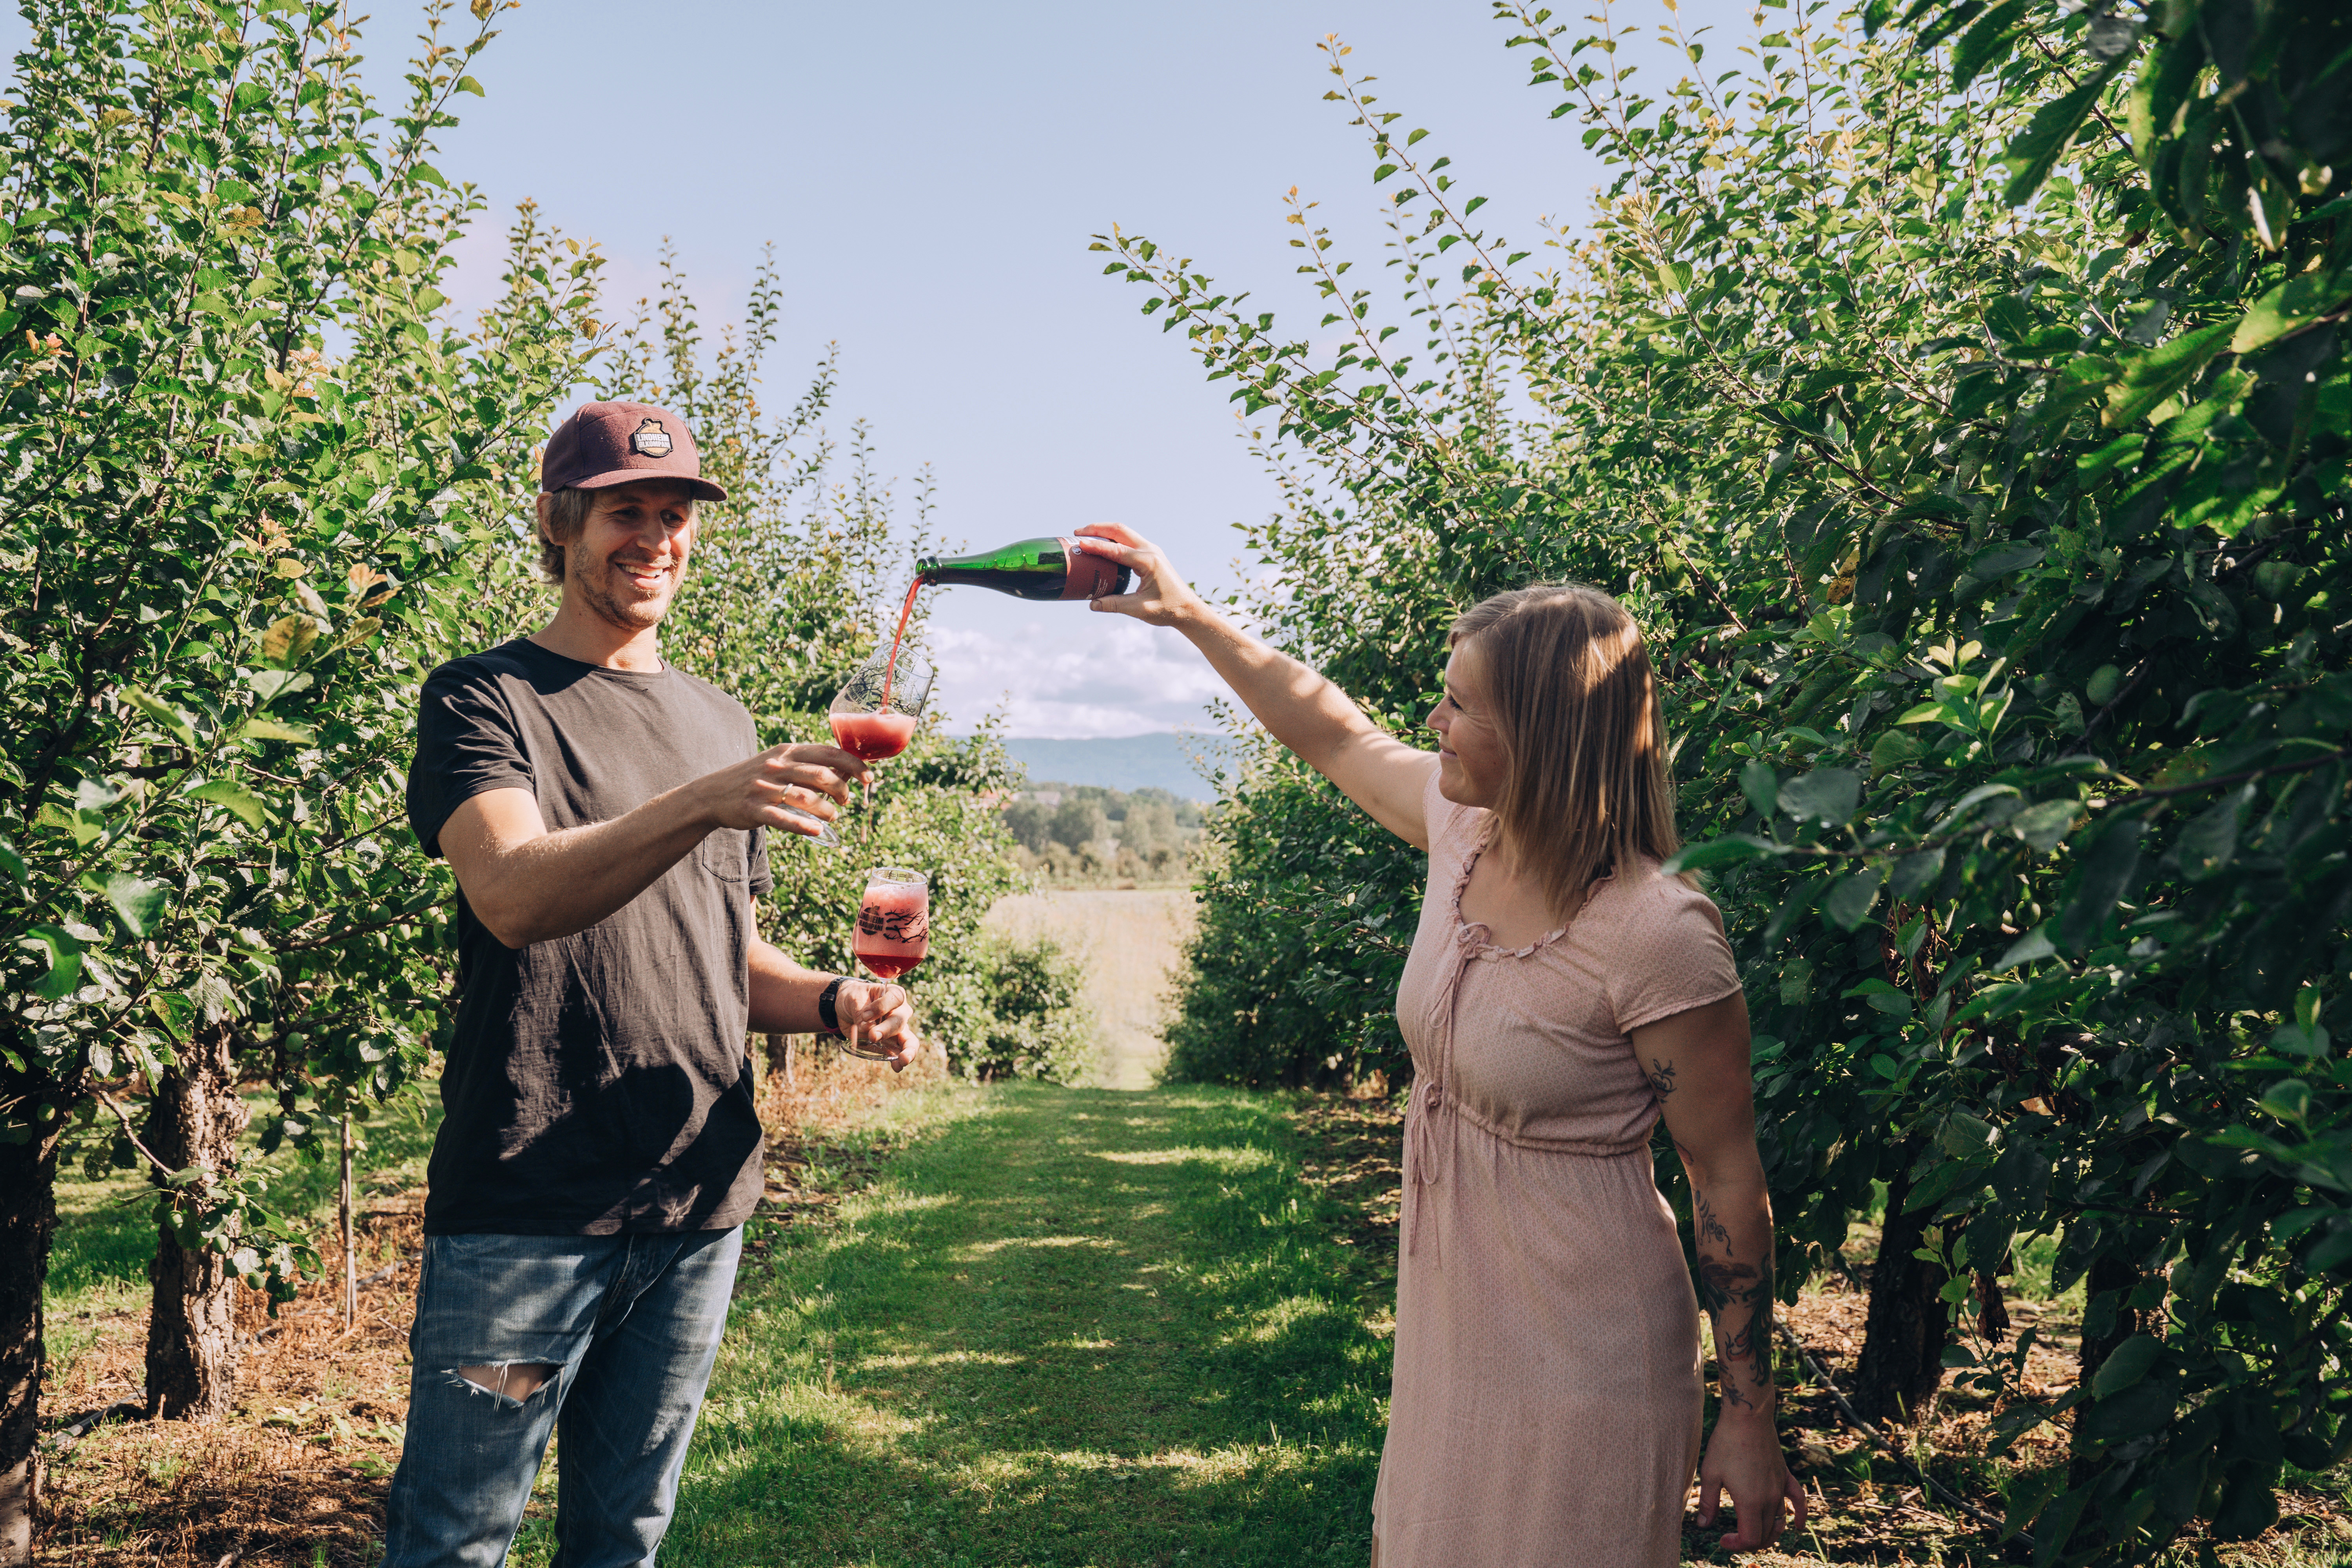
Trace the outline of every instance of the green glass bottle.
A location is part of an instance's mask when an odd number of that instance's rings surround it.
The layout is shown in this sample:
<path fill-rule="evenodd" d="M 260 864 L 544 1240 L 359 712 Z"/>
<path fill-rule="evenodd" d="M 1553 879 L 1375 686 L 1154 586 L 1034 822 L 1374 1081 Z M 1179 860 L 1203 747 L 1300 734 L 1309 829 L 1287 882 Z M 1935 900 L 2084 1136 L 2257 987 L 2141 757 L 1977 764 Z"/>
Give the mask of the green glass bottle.
<path fill-rule="evenodd" d="M 940 586 L 964 585 L 983 587 L 1028 600 L 1053 601 L 1084 600 L 1127 592 L 1132 577 L 1131 569 L 1103 557 L 1078 551 L 1067 537 L 1026 539 L 989 551 L 967 555 L 920 557 L 916 563 L 916 582 Z"/>

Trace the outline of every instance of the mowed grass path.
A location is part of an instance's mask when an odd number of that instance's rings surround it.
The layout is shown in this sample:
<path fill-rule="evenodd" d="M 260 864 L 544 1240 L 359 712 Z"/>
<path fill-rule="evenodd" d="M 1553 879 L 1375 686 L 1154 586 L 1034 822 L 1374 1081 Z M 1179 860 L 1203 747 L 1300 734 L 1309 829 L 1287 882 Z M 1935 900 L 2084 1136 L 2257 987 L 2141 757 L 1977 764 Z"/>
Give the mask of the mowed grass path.
<path fill-rule="evenodd" d="M 750 1564 L 1359 1564 L 1365 1561 L 1389 1372 L 1388 1286 L 1332 1237 L 1316 1195 L 1298 1182 L 1279 1100 L 1197 1089 L 1131 1092 L 1012 1086 L 903 1096 L 895 1113 L 916 1140 L 828 1233 L 789 1233 L 747 1265 L 662 1560 L 670 1568 Z"/>

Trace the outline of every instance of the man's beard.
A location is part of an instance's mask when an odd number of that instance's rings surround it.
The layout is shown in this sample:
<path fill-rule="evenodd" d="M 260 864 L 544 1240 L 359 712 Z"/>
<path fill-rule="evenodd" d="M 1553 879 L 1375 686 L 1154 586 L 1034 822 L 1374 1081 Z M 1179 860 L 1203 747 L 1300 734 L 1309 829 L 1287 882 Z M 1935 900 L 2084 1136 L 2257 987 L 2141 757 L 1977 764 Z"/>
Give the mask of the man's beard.
<path fill-rule="evenodd" d="M 669 593 L 649 599 L 624 600 L 614 593 L 611 585 L 615 576 L 625 577 L 626 574 L 608 561 L 595 564 L 602 569 L 582 574 L 578 584 L 583 602 L 600 617 L 617 629 L 635 633 L 651 629 L 660 624 L 675 596 L 675 585 Z"/>

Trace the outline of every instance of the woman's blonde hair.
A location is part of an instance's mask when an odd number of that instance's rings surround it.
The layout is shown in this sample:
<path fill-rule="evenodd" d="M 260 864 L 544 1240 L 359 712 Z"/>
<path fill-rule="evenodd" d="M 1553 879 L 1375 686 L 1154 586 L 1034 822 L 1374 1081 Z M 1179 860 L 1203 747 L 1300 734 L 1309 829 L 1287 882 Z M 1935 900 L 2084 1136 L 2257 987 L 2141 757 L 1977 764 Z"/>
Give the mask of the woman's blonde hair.
<path fill-rule="evenodd" d="M 1572 583 L 1538 584 L 1489 597 L 1457 618 L 1449 633 L 1449 647 L 1468 649 L 1510 763 L 1494 816 L 1515 853 L 1538 874 L 1552 908 L 1563 920 L 1573 915 L 1592 882 L 1611 871 L 1628 872 L 1644 857 L 1663 861 L 1680 849 L 1661 699 L 1639 627 L 1617 600 L 1595 588 Z"/>

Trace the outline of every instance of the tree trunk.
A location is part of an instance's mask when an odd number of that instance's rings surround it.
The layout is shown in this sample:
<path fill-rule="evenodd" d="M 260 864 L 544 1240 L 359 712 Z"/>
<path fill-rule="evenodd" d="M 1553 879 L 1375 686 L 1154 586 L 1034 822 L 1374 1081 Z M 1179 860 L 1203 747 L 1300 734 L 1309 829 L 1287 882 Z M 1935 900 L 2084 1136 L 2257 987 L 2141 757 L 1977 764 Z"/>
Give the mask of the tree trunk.
<path fill-rule="evenodd" d="M 2126 1258 L 2104 1253 L 2093 1258 L 2085 1280 L 2085 1309 L 2111 1291 L 2119 1294 L 2111 1326 L 2103 1335 L 2083 1334 L 2078 1350 L 2079 1382 L 2089 1384 L 2105 1361 L 2126 1340 L 2147 1330 L 2155 1313 L 2128 1306 L 2128 1295 L 2141 1283 L 2141 1270 Z M 2077 1451 L 2070 1464 L 2070 1485 L 2080 1486 L 2093 1479 L 2099 1467 L 2089 1455 Z M 2076 1406 L 2074 1418 L 2079 1424 L 2094 1407 L 2088 1403 Z"/>
<path fill-rule="evenodd" d="M 152 1301 L 147 1351 L 147 1406 L 150 1416 L 205 1421 L 227 1414 L 233 1406 L 237 1357 L 233 1312 L 236 1278 L 219 1252 L 184 1247 L 168 1220 L 160 1225 L 157 1253 L 151 1266 Z M 237 1095 L 233 1037 L 225 1025 L 204 1027 L 180 1051 L 180 1063 L 163 1076 L 143 1139 L 155 1157 L 176 1170 L 198 1165 L 218 1178 L 231 1174 L 248 1112 Z"/>
<path fill-rule="evenodd" d="M 1908 1150 L 1888 1192 L 1881 1241 L 1872 1273 L 1864 1342 L 1856 1372 L 1856 1406 L 1866 1418 L 1906 1422 L 1925 1407 L 1941 1384 L 1941 1356 L 1950 1335 L 1950 1309 L 1939 1295 L 1949 1277 L 1942 1262 L 1917 1259 L 1927 1229 L 1927 1214 L 1904 1212 L 1910 1190 Z"/>
<path fill-rule="evenodd" d="M 65 1119 L 52 1115 L 24 1128 L 25 1142 L 0 1142 L 0 1568 L 19 1568 L 32 1562 L 32 1535 L 39 1478 L 35 1448 L 45 1355 L 42 1290 L 55 1226 L 54 1193 L 58 1149 Z M 20 1074 L 0 1060 L 0 1101 L 38 1116 L 47 1095 L 56 1088 L 47 1079 Z"/>
<path fill-rule="evenodd" d="M 781 1078 L 782 1088 L 789 1092 L 796 1088 L 795 1058 L 797 1036 L 778 1033 L 763 1036 L 768 1075 L 772 1078 Z"/>

